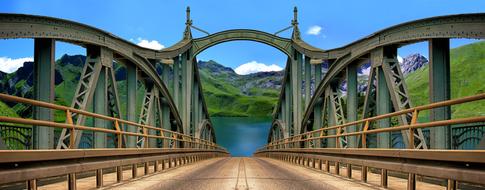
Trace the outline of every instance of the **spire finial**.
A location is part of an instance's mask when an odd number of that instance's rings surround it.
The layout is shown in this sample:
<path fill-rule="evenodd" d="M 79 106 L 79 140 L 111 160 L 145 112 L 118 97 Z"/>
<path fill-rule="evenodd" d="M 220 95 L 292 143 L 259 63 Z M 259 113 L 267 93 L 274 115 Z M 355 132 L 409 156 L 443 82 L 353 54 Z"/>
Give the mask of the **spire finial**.
<path fill-rule="evenodd" d="M 191 29 L 192 25 L 192 21 L 190 17 L 190 8 L 191 7 L 187 6 L 186 11 L 186 27 L 184 33 L 184 39 L 186 39 L 187 40 L 192 38 Z"/>
<path fill-rule="evenodd" d="M 190 18 L 190 6 L 187 6 L 186 13 L 186 25 L 192 25 L 192 20 Z"/>
<path fill-rule="evenodd" d="M 298 17 L 298 11 L 296 5 L 294 8 L 294 17 L 292 21 L 293 30 L 292 39 L 300 39 L 300 32 L 298 26 L 298 20 L 297 15 Z"/>

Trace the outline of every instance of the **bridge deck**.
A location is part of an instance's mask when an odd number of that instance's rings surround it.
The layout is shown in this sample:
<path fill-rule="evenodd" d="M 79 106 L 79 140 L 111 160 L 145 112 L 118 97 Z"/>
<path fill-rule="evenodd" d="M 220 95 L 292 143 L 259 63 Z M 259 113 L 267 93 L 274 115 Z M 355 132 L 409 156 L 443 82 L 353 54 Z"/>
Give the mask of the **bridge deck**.
<path fill-rule="evenodd" d="M 154 174 L 149 175 L 134 179 L 130 179 L 129 170 L 125 171 L 125 178 L 123 183 L 116 183 L 116 178 L 114 173 L 104 175 L 105 186 L 101 189 L 240 189 L 262 189 L 266 190 L 275 189 L 344 189 L 348 190 L 355 189 L 379 189 L 380 175 L 368 172 L 368 184 L 359 182 L 360 176 L 360 172 L 354 172 L 353 179 L 348 179 L 344 177 L 326 174 L 322 171 L 314 170 L 293 165 L 277 160 L 265 158 L 244 158 L 233 157 L 229 158 L 218 158 L 207 160 Z M 87 177 L 78 181 L 78 189 L 95 189 L 95 177 Z M 393 177 L 389 177 L 389 189 L 406 189 L 406 180 Z M 419 182 L 417 182 L 417 189 L 442 189 L 445 187 Z M 38 187 L 41 189 L 63 189 L 67 188 L 65 182 Z M 138 173 L 143 174 L 143 168 L 140 168 Z M 344 173 L 346 168 L 342 168 L 339 172 Z"/>
<path fill-rule="evenodd" d="M 345 189 L 364 189 L 368 188 L 367 186 L 349 181 L 300 167 L 291 165 L 280 161 L 262 158 L 241 158 L 233 157 L 231 158 L 218 158 L 205 161 L 170 171 L 154 175 L 117 185 L 105 187 L 108 189 L 240 189 L 263 189 L 267 190 L 272 189 L 340 189 L 337 187 L 345 187 Z"/>

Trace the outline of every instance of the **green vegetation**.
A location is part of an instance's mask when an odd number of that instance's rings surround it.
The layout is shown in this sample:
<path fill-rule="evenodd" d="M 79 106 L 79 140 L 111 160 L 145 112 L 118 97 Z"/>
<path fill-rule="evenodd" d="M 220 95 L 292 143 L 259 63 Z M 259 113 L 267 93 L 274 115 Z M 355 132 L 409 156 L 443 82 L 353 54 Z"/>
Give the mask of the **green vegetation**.
<path fill-rule="evenodd" d="M 199 65 L 201 81 L 204 95 L 208 108 L 209 112 L 211 116 L 241 117 L 254 116 L 270 116 L 278 98 L 279 89 L 271 88 L 262 88 L 257 84 L 266 83 L 270 80 L 277 81 L 282 79 L 271 76 L 250 77 L 238 75 L 231 70 L 223 70 L 223 66 L 213 61 L 208 61 L 206 66 Z M 214 67 L 218 67 L 220 72 L 214 72 Z"/>
<path fill-rule="evenodd" d="M 482 41 L 452 49 L 450 53 L 451 83 L 451 98 L 453 99 L 477 94 L 485 92 L 485 84 L 483 79 L 485 78 L 485 42 Z M 429 72 L 429 66 L 427 65 L 410 74 L 406 78 L 406 83 L 408 87 L 414 106 L 428 104 L 429 102 L 428 92 Z M 459 118 L 482 115 L 485 115 L 485 101 L 480 101 L 453 106 L 452 107 L 452 118 Z M 420 115 L 420 120 L 429 120 L 429 113 L 425 112 Z"/>

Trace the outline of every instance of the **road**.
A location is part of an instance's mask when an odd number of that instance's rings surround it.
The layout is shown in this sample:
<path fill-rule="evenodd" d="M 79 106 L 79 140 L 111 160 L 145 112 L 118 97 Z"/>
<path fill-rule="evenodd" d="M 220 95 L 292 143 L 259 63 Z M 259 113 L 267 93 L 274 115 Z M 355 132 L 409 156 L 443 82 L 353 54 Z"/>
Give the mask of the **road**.
<path fill-rule="evenodd" d="M 104 187 L 104 189 L 124 189 L 129 190 L 134 189 L 138 190 L 143 189 L 205 189 L 209 190 L 222 189 L 244 190 L 261 189 L 266 190 L 303 189 L 344 189 L 348 190 L 357 189 L 377 189 L 374 187 L 343 178 L 330 175 L 314 170 L 292 165 L 281 161 L 262 158 L 231 157 L 229 158 L 220 158 L 208 160 L 152 175 L 150 175 L 122 183 Z"/>

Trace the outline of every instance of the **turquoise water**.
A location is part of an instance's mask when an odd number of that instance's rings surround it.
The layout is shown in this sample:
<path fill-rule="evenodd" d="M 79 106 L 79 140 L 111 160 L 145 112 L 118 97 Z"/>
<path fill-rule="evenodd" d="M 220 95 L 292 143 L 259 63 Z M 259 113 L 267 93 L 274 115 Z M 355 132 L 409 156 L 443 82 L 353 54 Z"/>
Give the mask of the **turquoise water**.
<path fill-rule="evenodd" d="M 211 119 L 215 130 L 216 140 L 218 144 L 226 148 L 230 152 L 232 156 L 252 156 L 252 153 L 257 149 L 265 145 L 267 142 L 268 135 L 271 124 L 271 118 L 263 118 L 241 117 L 212 117 Z"/>

